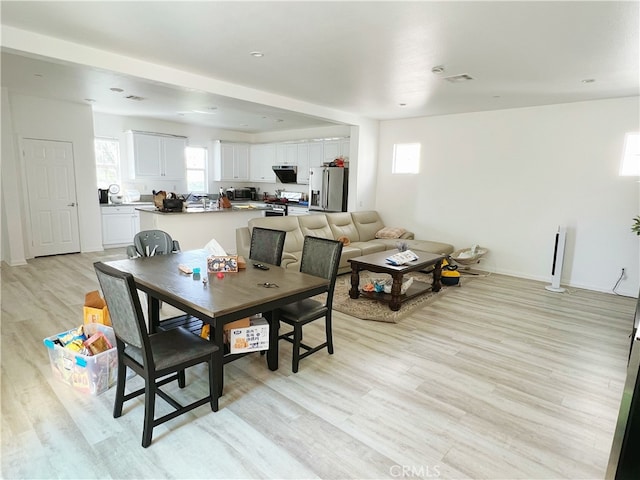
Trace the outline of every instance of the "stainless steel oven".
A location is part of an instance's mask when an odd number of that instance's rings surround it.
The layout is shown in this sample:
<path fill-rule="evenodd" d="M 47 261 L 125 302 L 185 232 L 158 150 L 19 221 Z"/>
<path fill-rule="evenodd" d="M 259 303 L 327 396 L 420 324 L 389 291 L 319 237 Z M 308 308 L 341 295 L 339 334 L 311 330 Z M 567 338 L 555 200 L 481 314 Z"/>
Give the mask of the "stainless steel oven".
<path fill-rule="evenodd" d="M 265 216 L 285 216 L 288 214 L 287 211 L 287 205 L 281 205 L 272 204 L 271 209 L 265 210 Z"/>

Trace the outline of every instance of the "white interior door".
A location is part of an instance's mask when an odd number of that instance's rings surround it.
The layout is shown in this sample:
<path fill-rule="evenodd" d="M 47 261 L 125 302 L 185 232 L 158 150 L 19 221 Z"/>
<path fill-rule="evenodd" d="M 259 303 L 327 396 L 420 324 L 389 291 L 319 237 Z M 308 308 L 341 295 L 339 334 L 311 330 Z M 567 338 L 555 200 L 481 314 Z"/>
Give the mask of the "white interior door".
<path fill-rule="evenodd" d="M 75 174 L 72 144 L 67 142 L 25 139 L 23 151 L 26 169 L 29 210 L 31 219 L 32 249 L 33 256 L 39 256 L 79 252 L 80 248 L 78 218 L 75 182 Z"/>

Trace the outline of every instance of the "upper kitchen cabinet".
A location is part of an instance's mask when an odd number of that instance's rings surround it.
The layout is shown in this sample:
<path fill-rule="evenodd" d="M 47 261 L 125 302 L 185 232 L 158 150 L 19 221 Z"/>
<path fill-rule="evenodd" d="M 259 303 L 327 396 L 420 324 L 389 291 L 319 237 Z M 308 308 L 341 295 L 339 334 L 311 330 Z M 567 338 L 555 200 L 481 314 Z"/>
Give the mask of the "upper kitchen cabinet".
<path fill-rule="evenodd" d="M 186 137 L 165 135 L 137 132 L 127 132 L 128 145 L 130 156 L 133 160 L 133 167 L 134 179 L 143 177 L 151 180 L 164 181 L 182 181 L 186 178 L 185 159 Z"/>
<path fill-rule="evenodd" d="M 341 156 L 348 158 L 350 154 L 350 138 L 342 138 L 344 139 L 330 140 L 324 141 L 324 162 L 330 162 Z"/>
<path fill-rule="evenodd" d="M 255 144 L 250 146 L 249 171 L 249 179 L 253 182 L 261 182 L 274 183 L 276 182 L 276 178 L 272 168 L 277 163 L 276 144 Z"/>
<path fill-rule="evenodd" d="M 298 167 L 297 176 L 297 184 L 309 184 L 309 172 L 310 168 L 322 166 L 324 155 L 323 157 L 324 148 L 322 142 L 313 142 L 309 143 L 302 143 L 297 145 L 297 163 Z"/>
<path fill-rule="evenodd" d="M 276 159 L 276 163 L 279 165 L 298 165 L 298 144 L 294 143 L 281 143 L 277 144 L 276 151 L 277 158 Z"/>
<path fill-rule="evenodd" d="M 214 141 L 214 180 L 219 181 L 249 181 L 249 144 L 223 143 L 219 141 Z"/>

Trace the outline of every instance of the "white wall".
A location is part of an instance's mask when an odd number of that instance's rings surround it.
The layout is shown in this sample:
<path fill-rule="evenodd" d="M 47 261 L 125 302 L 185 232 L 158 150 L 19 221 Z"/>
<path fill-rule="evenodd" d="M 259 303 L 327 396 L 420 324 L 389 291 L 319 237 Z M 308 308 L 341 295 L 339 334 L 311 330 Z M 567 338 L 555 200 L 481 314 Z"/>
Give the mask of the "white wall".
<path fill-rule="evenodd" d="M 632 218 L 638 213 L 640 187 L 636 178 L 618 177 L 625 132 L 639 131 L 639 97 L 599 101 L 381 122 L 380 129 L 376 208 L 388 225 L 408 227 L 420 238 L 445 241 L 460 249 L 476 243 L 491 250 L 478 267 L 505 274 L 549 281 L 554 235 L 559 224 L 568 227 L 562 284 L 610 292 L 624 266 L 627 275 L 617 288 L 618 293 L 637 297 L 639 280 L 639 238 L 630 231 Z M 405 142 L 421 142 L 421 173 L 417 175 L 391 175 L 393 144 Z"/>
<path fill-rule="evenodd" d="M 100 209 L 97 200 L 93 124 L 91 107 L 84 105 L 9 93 L 8 97 L 11 108 L 11 117 L 13 124 L 13 134 L 18 146 L 24 138 L 72 142 L 75 168 L 75 175 L 80 231 L 80 247 L 83 252 L 102 250 Z M 9 236 L 22 234 L 24 238 L 25 257 L 31 258 L 30 240 L 31 234 L 29 225 L 28 202 L 26 195 L 26 180 L 24 176 L 24 166 L 17 149 L 12 158 L 3 159 L 3 176 L 5 172 L 4 165 L 13 165 L 16 176 L 15 180 L 21 202 L 17 202 L 22 223 L 22 232 L 8 231 Z M 3 142 L 13 140 L 6 137 L 3 130 Z M 16 223 L 8 224 L 13 229 Z M 9 208 L 8 204 L 3 204 L 3 208 Z M 10 174 L 12 169 L 6 169 Z M 16 208 L 12 202 L 11 208 Z"/>
<path fill-rule="evenodd" d="M 2 113 L 2 163 L 1 170 L 2 178 L 1 215 L 1 230 L 0 237 L 2 238 L 1 259 L 12 266 L 26 264 L 26 257 L 24 248 L 23 223 L 20 213 L 24 208 L 23 202 L 18 185 L 17 160 L 15 144 L 17 140 L 13 131 L 13 123 L 8 92 L 6 88 L 2 88 L 2 99 L 1 103 Z"/>

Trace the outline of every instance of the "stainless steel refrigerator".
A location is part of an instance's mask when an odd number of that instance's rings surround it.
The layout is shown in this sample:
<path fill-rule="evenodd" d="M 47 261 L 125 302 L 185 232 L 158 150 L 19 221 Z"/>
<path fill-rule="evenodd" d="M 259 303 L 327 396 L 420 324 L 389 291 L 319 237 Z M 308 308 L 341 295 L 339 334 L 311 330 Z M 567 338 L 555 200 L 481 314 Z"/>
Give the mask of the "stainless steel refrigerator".
<path fill-rule="evenodd" d="M 336 212 L 347 211 L 348 179 L 348 168 L 336 167 L 316 167 L 310 169 L 309 188 L 309 211 L 316 211 Z"/>

